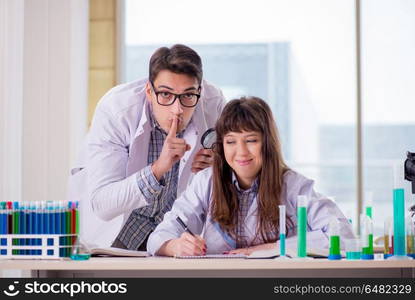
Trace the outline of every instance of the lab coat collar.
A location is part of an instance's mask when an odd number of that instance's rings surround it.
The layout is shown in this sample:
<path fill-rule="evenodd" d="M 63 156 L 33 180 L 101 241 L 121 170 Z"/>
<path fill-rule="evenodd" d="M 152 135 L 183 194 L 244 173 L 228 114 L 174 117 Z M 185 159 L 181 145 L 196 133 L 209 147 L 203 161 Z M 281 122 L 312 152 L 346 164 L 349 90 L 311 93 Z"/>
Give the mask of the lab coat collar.
<path fill-rule="evenodd" d="M 257 192 L 258 190 L 258 177 L 256 178 L 250 188 L 246 190 L 243 190 L 240 186 L 236 175 L 234 171 L 232 171 L 232 182 L 235 186 L 238 192 L 244 193 L 251 192 Z"/>

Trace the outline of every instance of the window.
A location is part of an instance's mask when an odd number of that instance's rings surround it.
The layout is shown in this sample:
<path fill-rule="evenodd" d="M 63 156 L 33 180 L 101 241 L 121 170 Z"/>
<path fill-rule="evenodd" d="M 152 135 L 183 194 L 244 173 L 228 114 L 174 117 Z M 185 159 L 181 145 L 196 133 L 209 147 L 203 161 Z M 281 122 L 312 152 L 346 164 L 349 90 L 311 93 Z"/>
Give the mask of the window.
<path fill-rule="evenodd" d="M 392 204 L 393 174 L 393 166 L 398 162 L 402 162 L 406 157 L 406 151 L 415 152 L 415 97 L 415 1 L 401 0 L 364 0 L 362 4 L 362 72 L 363 133 L 364 183 L 365 189 L 373 192 L 375 234 L 383 233 L 383 222 L 387 216 L 393 216 Z M 409 182 L 406 192 L 407 205 L 412 202 L 410 193 Z"/>
<path fill-rule="evenodd" d="M 404 159 L 407 151 L 415 151 L 415 120 L 413 116 L 415 87 L 415 2 L 407 0 L 361 0 L 361 39 L 363 128 L 357 128 L 355 0 L 330 0 L 226 1 L 212 0 L 199 7 L 189 0 L 174 2 L 163 0 L 144 2 L 125 0 L 125 23 L 123 79 L 127 81 L 148 76 L 148 60 L 156 48 L 177 43 L 188 44 L 202 56 L 205 79 L 220 87 L 228 100 L 241 95 L 253 95 L 261 97 L 268 102 L 273 110 L 282 138 L 284 155 L 292 168 L 315 180 L 317 190 L 334 198 L 349 218 L 357 222 L 357 169 L 356 132 L 361 132 L 363 137 L 363 189 L 374 193 L 374 216 L 375 234 L 383 233 L 383 219 L 392 212 L 393 163 Z"/>
<path fill-rule="evenodd" d="M 285 1 L 227 1 L 213 0 L 208 2 L 201 8 L 194 5 L 192 1 L 173 2 L 165 0 L 142 2 L 126 0 L 125 5 L 124 81 L 128 81 L 148 76 L 148 60 L 154 50 L 161 46 L 183 43 L 195 49 L 202 57 L 204 68 L 204 78 L 221 88 L 228 100 L 241 95 L 256 95 L 267 101 L 273 110 L 282 139 L 284 155 L 290 167 L 315 180 L 317 190 L 334 198 L 350 218 L 356 209 L 356 191 L 355 182 L 356 166 L 355 135 L 356 115 L 354 5 L 353 1 L 335 0 L 311 1 L 307 0 Z"/>

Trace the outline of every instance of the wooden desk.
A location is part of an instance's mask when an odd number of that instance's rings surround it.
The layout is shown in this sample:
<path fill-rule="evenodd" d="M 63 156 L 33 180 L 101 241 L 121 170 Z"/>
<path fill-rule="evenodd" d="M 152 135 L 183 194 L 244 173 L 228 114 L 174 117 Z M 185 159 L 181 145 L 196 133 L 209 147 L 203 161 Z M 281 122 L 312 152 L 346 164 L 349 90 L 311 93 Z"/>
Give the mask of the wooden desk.
<path fill-rule="evenodd" d="M 415 278 L 415 260 L 409 261 L 392 261 L 386 260 L 360 261 L 331 261 L 324 259 L 316 259 L 307 261 L 293 260 L 284 261 L 271 259 L 180 259 L 160 257 L 137 258 L 103 257 L 95 257 L 85 261 L 58 260 L 54 261 L 40 260 L 0 260 L 0 270 L 16 269 L 30 271 L 31 277 L 410 277 Z"/>

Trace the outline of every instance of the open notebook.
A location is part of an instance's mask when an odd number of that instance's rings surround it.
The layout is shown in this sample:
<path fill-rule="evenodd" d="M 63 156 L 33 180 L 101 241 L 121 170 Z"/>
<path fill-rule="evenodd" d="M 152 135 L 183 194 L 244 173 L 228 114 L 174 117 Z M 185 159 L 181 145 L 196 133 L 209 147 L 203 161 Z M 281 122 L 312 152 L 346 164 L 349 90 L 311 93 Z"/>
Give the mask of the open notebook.
<path fill-rule="evenodd" d="M 141 251 L 129 250 L 112 247 L 106 247 L 104 248 L 94 248 L 90 249 L 91 255 L 94 256 L 100 256 L 131 257 L 146 257 L 150 255 L 145 251 Z"/>
<path fill-rule="evenodd" d="M 183 259 L 202 259 L 206 258 L 206 259 L 210 258 L 229 259 L 235 258 L 256 259 L 274 258 L 280 256 L 279 248 L 275 247 L 275 248 L 265 250 L 261 250 L 255 251 L 249 255 L 239 254 L 213 254 L 201 256 L 176 256 L 176 258 Z M 307 249 L 307 256 L 315 258 L 327 258 L 329 253 L 328 254 L 328 249 Z M 287 256 L 293 258 L 297 257 L 297 249 L 286 249 Z M 342 256 L 345 256 L 342 251 Z"/>
<path fill-rule="evenodd" d="M 254 251 L 254 252 L 247 256 L 247 258 L 255 259 L 256 258 L 274 258 L 280 256 L 279 248 L 276 247 L 271 249 Z M 308 257 L 319 258 L 327 258 L 329 254 L 329 253 L 328 249 L 307 249 L 307 255 Z M 286 254 L 288 257 L 295 258 L 297 257 L 297 249 L 286 248 Z M 345 257 L 345 253 L 341 252 L 342 256 Z"/>
<path fill-rule="evenodd" d="M 182 259 L 207 259 L 211 258 L 222 259 L 244 258 L 248 257 L 247 256 L 243 254 L 210 254 L 206 255 L 194 256 L 189 256 L 181 255 L 175 256 L 175 258 Z"/>

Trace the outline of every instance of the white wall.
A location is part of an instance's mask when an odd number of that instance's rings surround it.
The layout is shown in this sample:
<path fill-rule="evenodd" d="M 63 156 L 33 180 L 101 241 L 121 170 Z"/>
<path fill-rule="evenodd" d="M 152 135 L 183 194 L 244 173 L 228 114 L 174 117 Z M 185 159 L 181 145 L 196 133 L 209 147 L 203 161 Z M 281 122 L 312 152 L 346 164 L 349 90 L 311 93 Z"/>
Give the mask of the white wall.
<path fill-rule="evenodd" d="M 43 0 L 32 1 L 25 1 L 24 71 L 23 114 L 23 190 L 22 194 L 25 201 L 38 200 L 50 200 L 65 199 L 67 178 L 72 159 L 75 155 L 82 133 L 86 128 L 86 117 L 87 95 L 86 91 L 87 73 L 87 44 L 88 8 L 87 1 Z"/>
<path fill-rule="evenodd" d="M 0 80 L 1 91 L 0 132 L 1 149 L 0 156 L 0 199 L 13 201 L 58 200 L 65 199 L 67 179 L 70 167 L 78 152 L 79 146 L 86 131 L 87 91 L 88 23 L 88 0 L 83 0 L 0 0 L 1 14 L 1 50 L 0 59 L 1 63 Z"/>
<path fill-rule="evenodd" d="M 0 0 L 0 201 L 16 201 L 61 200 L 66 198 L 66 187 L 70 167 L 76 156 L 87 129 L 88 38 L 89 0 Z M 3 276 L 16 275 L 14 271 L 4 272 Z M 26 276 L 25 272 L 20 272 L 20 276 Z"/>
<path fill-rule="evenodd" d="M 23 42 L 24 0 L 18 0 L 14 1 L 8 0 L 0 0 L 0 200 L 17 200 L 21 199 L 22 191 L 21 187 L 22 169 L 21 141 L 22 133 L 22 114 L 23 92 L 22 75 L 23 77 Z"/>

